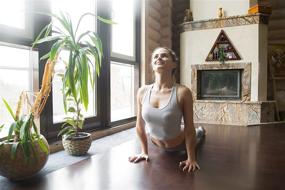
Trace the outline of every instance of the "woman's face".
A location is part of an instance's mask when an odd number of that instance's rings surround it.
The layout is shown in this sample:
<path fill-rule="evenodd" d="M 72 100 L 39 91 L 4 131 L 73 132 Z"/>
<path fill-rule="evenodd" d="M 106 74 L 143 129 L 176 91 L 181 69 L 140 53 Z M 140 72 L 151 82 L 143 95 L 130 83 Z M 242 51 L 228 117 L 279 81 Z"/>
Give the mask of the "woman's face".
<path fill-rule="evenodd" d="M 173 60 L 172 56 L 169 54 L 168 50 L 167 50 L 163 48 L 158 48 L 160 49 L 155 50 L 152 55 L 152 60 L 151 64 L 152 64 L 153 71 L 158 72 L 168 72 L 172 73 L 173 69 L 175 69 L 177 65 L 176 64 Z"/>

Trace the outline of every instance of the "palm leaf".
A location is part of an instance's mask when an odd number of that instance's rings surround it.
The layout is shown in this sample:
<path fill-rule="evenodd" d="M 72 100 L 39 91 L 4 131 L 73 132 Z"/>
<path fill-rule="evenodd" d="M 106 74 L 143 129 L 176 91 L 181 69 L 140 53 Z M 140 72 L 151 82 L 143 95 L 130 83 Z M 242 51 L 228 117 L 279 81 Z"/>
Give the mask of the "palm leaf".
<path fill-rule="evenodd" d="M 5 125 L 4 124 L 0 126 L 0 133 L 1 131 L 4 127 Z"/>
<path fill-rule="evenodd" d="M 16 118 L 13 112 L 12 111 L 12 110 L 7 101 L 3 98 L 2 99 L 7 109 L 14 120 L 15 122 L 16 120 Z"/>
<path fill-rule="evenodd" d="M 20 132 L 20 139 L 22 139 L 24 141 L 28 139 L 29 134 L 28 132 L 30 128 L 30 117 L 27 117 L 23 124 L 21 125 Z"/>
<path fill-rule="evenodd" d="M 23 151 L 24 156 L 26 163 L 28 162 L 30 157 L 31 157 L 30 150 L 30 143 L 27 141 L 22 141 L 21 143 Z"/>
<path fill-rule="evenodd" d="M 85 109 L 86 111 L 88 108 L 89 99 L 88 92 L 88 66 L 87 59 L 85 54 L 83 54 L 82 57 L 82 74 L 80 82 L 81 82 L 82 99 Z"/>
<path fill-rule="evenodd" d="M 49 147 L 47 146 L 42 138 L 40 138 L 38 139 L 38 143 L 39 145 L 41 150 L 46 154 L 50 153 L 49 152 Z"/>
<path fill-rule="evenodd" d="M 102 17 L 98 16 L 97 15 L 97 19 L 102 22 L 108 24 L 117 24 L 117 23 L 109 19 L 106 19 Z"/>
<path fill-rule="evenodd" d="M 9 130 L 7 139 L 10 140 L 12 137 L 13 133 L 15 130 L 17 126 L 17 122 L 13 122 L 10 127 Z"/>
<path fill-rule="evenodd" d="M 11 159 L 15 159 L 16 157 L 17 150 L 19 143 L 20 142 L 17 142 L 13 143 L 13 144 L 11 148 Z"/>
<path fill-rule="evenodd" d="M 44 32 L 45 32 L 45 35 L 42 37 L 47 37 L 50 32 L 50 31 L 52 27 L 52 23 L 50 23 L 44 27 L 40 32 L 36 39 L 35 40 L 32 44 L 32 48 L 37 44 L 38 44 L 39 39 L 41 38 Z"/>
<path fill-rule="evenodd" d="M 39 135 L 38 129 L 33 119 L 32 120 L 32 125 L 36 135 L 37 135 L 38 138 Z"/>
<path fill-rule="evenodd" d="M 37 41 L 37 44 L 39 44 L 47 42 L 54 41 L 60 39 L 62 39 L 63 36 L 49 36 L 45 37 Z"/>
<path fill-rule="evenodd" d="M 70 53 L 69 60 L 70 65 L 69 66 L 68 76 L 69 82 L 69 88 L 70 88 L 74 98 L 77 98 L 77 94 L 76 91 L 74 78 L 75 66 L 75 61 L 73 56 L 72 53 Z"/>
<path fill-rule="evenodd" d="M 74 130 L 71 126 L 67 126 L 63 128 L 63 130 L 62 128 L 58 134 L 58 136 L 64 135 L 69 132 L 71 131 L 75 131 Z"/>

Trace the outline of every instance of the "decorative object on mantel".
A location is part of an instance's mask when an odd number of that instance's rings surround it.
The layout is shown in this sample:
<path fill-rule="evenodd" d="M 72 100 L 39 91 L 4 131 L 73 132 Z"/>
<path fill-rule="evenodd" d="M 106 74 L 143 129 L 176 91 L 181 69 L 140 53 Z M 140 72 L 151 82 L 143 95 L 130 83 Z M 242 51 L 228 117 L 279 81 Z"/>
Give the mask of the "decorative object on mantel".
<path fill-rule="evenodd" d="M 224 18 L 225 17 L 223 8 L 221 6 L 218 10 L 218 18 Z"/>
<path fill-rule="evenodd" d="M 219 61 L 222 63 L 224 63 L 224 61 L 233 60 L 241 60 L 240 56 L 239 55 L 224 31 L 222 29 L 216 40 L 208 55 L 206 59 L 206 61 Z"/>
<path fill-rule="evenodd" d="M 183 21 L 184 22 L 188 22 L 193 21 L 193 16 L 191 11 L 189 10 L 191 9 L 187 9 L 184 11 L 185 15 Z"/>
<path fill-rule="evenodd" d="M 255 14 L 259 13 L 266 14 L 270 15 L 272 12 L 272 7 L 268 4 L 261 4 L 259 3 L 249 8 L 248 13 L 249 14 Z"/>

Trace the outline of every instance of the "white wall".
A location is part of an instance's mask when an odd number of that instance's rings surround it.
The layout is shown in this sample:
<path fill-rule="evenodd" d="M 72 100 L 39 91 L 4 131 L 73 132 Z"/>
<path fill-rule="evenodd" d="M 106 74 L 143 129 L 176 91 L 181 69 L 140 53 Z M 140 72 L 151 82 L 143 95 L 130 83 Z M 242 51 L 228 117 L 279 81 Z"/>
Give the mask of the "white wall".
<path fill-rule="evenodd" d="M 265 41 L 267 40 L 267 26 L 263 25 L 262 24 L 262 28 L 259 24 L 255 24 L 251 25 L 247 25 L 223 28 L 223 29 L 231 41 L 233 45 L 239 54 L 242 60 L 236 61 L 226 61 L 226 63 L 243 62 L 252 62 L 251 81 L 251 101 L 266 101 L 266 92 L 267 74 L 267 57 Z M 193 31 L 189 31 L 181 33 L 181 83 L 186 85 L 191 88 L 191 65 L 195 64 L 216 63 L 220 62 L 206 62 L 205 60 L 213 45 L 221 30 L 220 27 L 219 29 L 197 30 Z"/>
<path fill-rule="evenodd" d="M 222 7 L 225 13 L 225 16 L 227 16 L 246 15 L 248 13 L 249 5 L 249 0 L 190 0 L 190 8 L 193 14 L 193 19 L 194 21 L 208 19 L 217 18 L 218 12 L 219 7 Z"/>

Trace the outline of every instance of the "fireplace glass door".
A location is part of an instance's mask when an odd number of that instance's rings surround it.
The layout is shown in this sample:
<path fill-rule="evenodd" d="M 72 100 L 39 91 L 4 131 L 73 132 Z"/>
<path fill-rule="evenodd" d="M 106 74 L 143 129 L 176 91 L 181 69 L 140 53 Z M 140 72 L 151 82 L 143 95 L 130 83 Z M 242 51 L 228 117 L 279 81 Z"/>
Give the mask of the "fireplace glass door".
<path fill-rule="evenodd" d="M 213 99 L 220 100 L 237 100 L 241 99 L 241 76 L 242 70 L 238 69 L 230 69 L 226 70 L 224 69 L 222 70 L 202 70 L 198 71 L 198 99 L 202 99 L 204 100 L 208 99 L 213 100 Z"/>

